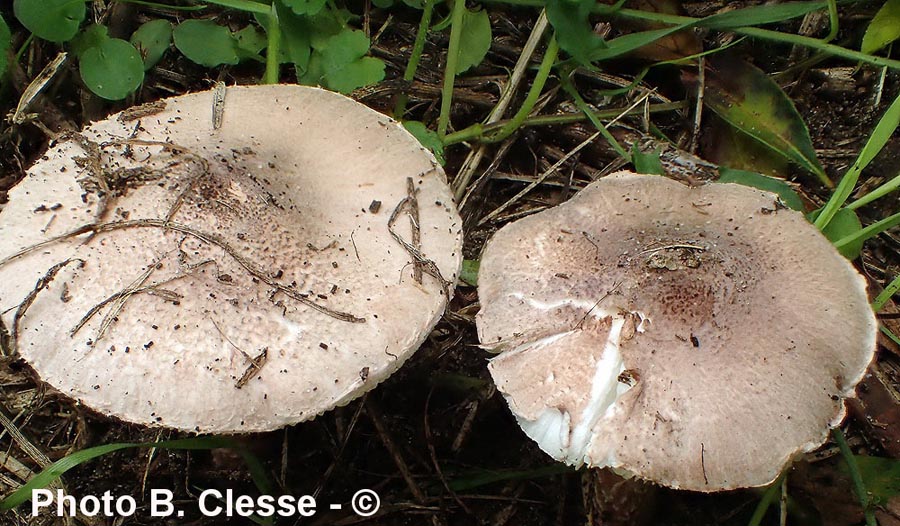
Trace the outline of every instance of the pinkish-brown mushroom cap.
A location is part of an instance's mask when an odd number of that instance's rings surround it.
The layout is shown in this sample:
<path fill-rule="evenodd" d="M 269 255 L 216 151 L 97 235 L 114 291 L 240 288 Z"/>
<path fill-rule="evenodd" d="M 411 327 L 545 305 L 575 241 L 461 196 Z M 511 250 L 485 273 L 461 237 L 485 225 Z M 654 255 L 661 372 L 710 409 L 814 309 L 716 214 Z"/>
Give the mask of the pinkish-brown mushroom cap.
<path fill-rule="evenodd" d="M 620 468 L 670 487 L 708 492 L 771 483 L 792 457 L 820 446 L 845 414 L 844 398 L 850 397 L 874 355 L 876 323 L 866 295 L 864 279 L 800 213 L 784 208 L 774 194 L 734 184 L 711 184 L 694 189 L 664 178 L 620 172 L 591 184 L 566 203 L 503 227 L 486 245 L 480 267 L 478 331 L 483 346 L 502 352 L 489 363 L 490 373 L 525 431 L 549 454 L 570 464 Z"/>
<path fill-rule="evenodd" d="M 227 88 L 221 127 L 213 126 L 214 92 L 195 93 L 95 123 L 73 139 L 54 146 L 13 191 L 0 216 L 0 305 L 6 327 L 15 329 L 16 350 L 47 383 L 98 411 L 137 423 L 206 432 L 265 431 L 308 419 L 367 391 L 391 374 L 416 350 L 443 312 L 461 263 L 461 226 L 443 172 L 430 153 L 396 122 L 345 97 L 319 89 L 295 86 Z M 412 214 L 416 213 L 420 240 L 413 234 Z"/>

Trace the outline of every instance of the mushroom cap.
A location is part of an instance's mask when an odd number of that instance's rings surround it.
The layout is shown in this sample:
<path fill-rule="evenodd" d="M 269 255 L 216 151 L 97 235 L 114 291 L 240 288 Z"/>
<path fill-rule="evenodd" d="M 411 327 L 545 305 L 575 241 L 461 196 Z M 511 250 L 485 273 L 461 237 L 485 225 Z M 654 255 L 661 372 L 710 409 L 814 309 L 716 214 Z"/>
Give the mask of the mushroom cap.
<path fill-rule="evenodd" d="M 173 98 L 100 121 L 50 150 L 12 191 L 0 217 L 0 309 L 5 326 L 16 329 L 18 352 L 47 383 L 99 412 L 140 424 L 216 433 L 266 431 L 308 419 L 363 394 L 390 375 L 416 350 L 443 313 L 461 264 L 461 223 L 440 165 L 399 123 L 343 96 L 316 88 L 283 85 L 227 88 L 220 128 L 212 125 L 216 93 L 210 91 Z M 418 213 L 418 243 L 411 222 L 413 211 Z M 416 246 L 424 264 L 413 265 Z M 413 274 L 424 267 L 421 284 Z M 417 207 L 407 202 L 414 189 Z"/>
<path fill-rule="evenodd" d="M 774 194 L 735 184 L 711 184 L 694 188 L 660 177 L 620 172 L 594 182 L 565 203 L 505 226 L 487 243 L 480 265 L 478 331 L 483 346 L 501 352 L 489 364 L 490 372 L 525 432 L 553 457 L 577 465 L 620 468 L 669 487 L 705 492 L 764 485 L 774 480 L 792 457 L 820 446 L 845 414 L 844 398 L 852 396 L 875 352 L 876 322 L 866 296 L 864 279 L 800 213 L 784 208 Z"/>

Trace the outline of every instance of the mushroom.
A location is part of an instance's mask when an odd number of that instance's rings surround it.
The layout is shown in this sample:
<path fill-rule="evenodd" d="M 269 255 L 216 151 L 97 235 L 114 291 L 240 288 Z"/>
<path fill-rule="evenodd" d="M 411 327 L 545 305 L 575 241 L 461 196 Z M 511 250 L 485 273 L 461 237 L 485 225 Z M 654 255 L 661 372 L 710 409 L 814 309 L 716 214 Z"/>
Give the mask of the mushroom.
<path fill-rule="evenodd" d="M 50 150 L 9 194 L 9 202 L 0 215 L 0 312 L 18 352 L 49 385 L 102 413 L 140 424 L 214 433 L 264 431 L 305 420 L 360 396 L 390 375 L 415 351 L 439 319 L 449 299 L 461 262 L 461 224 L 440 165 L 399 123 L 341 95 L 314 88 L 284 85 L 228 88 L 173 98 L 100 120 Z"/>
<path fill-rule="evenodd" d="M 481 260 L 477 325 L 481 345 L 500 353 L 489 362 L 489 371 L 526 434 L 552 457 L 570 464 L 617 468 L 668 487 L 707 492 L 769 484 L 796 455 L 816 449 L 845 415 L 844 399 L 852 396 L 875 352 L 876 322 L 866 296 L 864 279 L 802 215 L 783 206 L 772 193 L 733 184 L 714 184 L 693 188 L 661 177 L 619 172 L 592 183 L 568 202 L 505 226 L 487 243 Z"/>

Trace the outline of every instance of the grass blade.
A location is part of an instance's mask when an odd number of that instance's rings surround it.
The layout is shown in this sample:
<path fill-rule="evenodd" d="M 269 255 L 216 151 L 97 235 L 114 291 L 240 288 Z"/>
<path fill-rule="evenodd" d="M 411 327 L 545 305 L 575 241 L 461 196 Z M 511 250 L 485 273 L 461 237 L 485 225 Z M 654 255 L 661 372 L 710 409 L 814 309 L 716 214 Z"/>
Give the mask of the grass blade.
<path fill-rule="evenodd" d="M 158 442 L 136 443 L 117 443 L 98 446 L 82 450 L 71 454 L 55 462 L 5 498 L 0 503 L 0 511 L 7 511 L 14 508 L 31 499 L 32 491 L 36 489 L 44 488 L 61 477 L 66 472 L 92 459 L 117 451 L 130 448 L 160 448 L 194 450 L 204 450 L 220 448 L 235 448 L 235 442 L 226 438 L 218 437 L 200 437 Z"/>
<path fill-rule="evenodd" d="M 503 140 L 519 129 L 534 108 L 543 90 L 545 84 L 555 63 L 558 53 L 559 48 L 555 36 L 551 36 L 538 71 L 524 102 L 515 115 L 494 135 L 489 138 L 489 142 L 498 142 Z"/>
<path fill-rule="evenodd" d="M 900 274 L 892 280 L 892 282 L 881 291 L 872 303 L 872 307 L 875 312 L 880 311 L 889 300 L 898 292 L 900 292 Z"/>
<path fill-rule="evenodd" d="M 827 1 L 815 1 L 811 2 L 787 2 L 780 4 L 767 4 L 749 7 L 712 15 L 703 19 L 700 24 L 703 27 L 720 30 L 725 30 L 739 27 L 754 26 L 775 23 L 800 17 L 812 12 L 829 7 Z"/>
<path fill-rule="evenodd" d="M 412 83 L 424 50 L 426 39 L 431 23 L 435 0 L 425 0 L 424 2 L 422 14 L 409 60 L 405 69 L 403 79 L 407 82 Z M 404 91 L 398 97 L 393 114 L 396 119 L 402 120 L 406 112 L 406 108 L 408 101 L 408 94 Z"/>
<path fill-rule="evenodd" d="M 529 470 L 506 470 L 502 471 L 478 470 L 476 472 L 462 475 L 449 482 L 450 489 L 459 492 L 473 489 L 496 482 L 512 480 L 521 480 L 545 477 L 575 472 L 572 467 L 561 464 L 554 464 L 547 466 L 541 467 Z"/>
<path fill-rule="evenodd" d="M 631 162 L 631 156 L 618 142 L 606 128 L 597 116 L 594 114 L 589 106 L 574 86 L 569 75 L 561 75 L 561 80 L 563 88 L 573 99 L 577 108 L 581 111 L 601 134 L 610 146 L 623 158 Z"/>
<path fill-rule="evenodd" d="M 208 3 L 220 6 L 263 15 L 269 15 L 272 6 L 251 0 L 208 0 Z"/>
<path fill-rule="evenodd" d="M 833 243 L 836 248 L 840 249 L 851 244 L 864 241 L 884 231 L 900 224 L 900 213 L 896 213 L 862 229 L 855 233 L 847 236 L 838 240 Z"/>
<path fill-rule="evenodd" d="M 825 228 L 839 209 L 849 197 L 858 180 L 861 173 L 882 149 L 900 124 L 900 95 L 893 102 L 879 121 L 867 142 L 854 163 L 844 176 L 833 194 L 816 219 L 814 223 L 820 230 Z"/>
<path fill-rule="evenodd" d="M 839 428 L 834 428 L 832 435 L 840 450 L 844 459 L 848 466 L 855 491 L 864 511 L 867 526 L 877 526 L 873 511 L 870 505 L 870 499 L 855 458 L 842 432 Z"/>
<path fill-rule="evenodd" d="M 437 129 L 438 135 L 442 140 L 445 136 L 449 125 L 451 105 L 457 67 L 462 29 L 462 22 L 465 11 L 465 2 L 461 0 L 456 0 L 453 5 L 451 16 L 451 30 L 444 75 L 440 110 Z"/>
<path fill-rule="evenodd" d="M 900 173 L 897 176 L 853 202 L 847 205 L 847 208 L 852 210 L 861 207 L 890 193 L 900 188 Z"/>
<path fill-rule="evenodd" d="M 894 41 L 900 38 L 900 23 L 897 22 L 900 17 L 900 0 L 887 0 L 871 21 L 864 35 L 861 46 L 861 51 L 865 53 L 872 53 L 879 50 Z"/>
<path fill-rule="evenodd" d="M 753 514 L 749 523 L 749 526 L 759 526 L 775 497 L 779 492 L 786 476 L 786 470 L 771 484 L 766 489 Z"/>
<path fill-rule="evenodd" d="M 742 18 L 747 10 L 768 8 L 774 6 L 766 5 L 752 8 L 747 8 L 700 19 L 683 16 L 663 14 L 630 9 L 622 9 L 616 12 L 615 16 L 631 19 L 645 20 L 689 27 L 695 24 L 701 27 L 720 30 L 729 30 L 739 34 L 755 38 L 814 49 L 827 54 L 855 61 L 859 61 L 882 67 L 900 69 L 900 61 L 868 54 L 827 43 L 815 38 L 754 27 L 748 22 L 752 17 Z M 825 3 L 803 3 L 812 11 L 824 7 Z M 528 6 L 527 2 L 516 1 L 517 5 L 522 2 Z M 751 11 L 750 15 L 760 15 Z M 773 16 L 769 21 L 775 21 Z"/>

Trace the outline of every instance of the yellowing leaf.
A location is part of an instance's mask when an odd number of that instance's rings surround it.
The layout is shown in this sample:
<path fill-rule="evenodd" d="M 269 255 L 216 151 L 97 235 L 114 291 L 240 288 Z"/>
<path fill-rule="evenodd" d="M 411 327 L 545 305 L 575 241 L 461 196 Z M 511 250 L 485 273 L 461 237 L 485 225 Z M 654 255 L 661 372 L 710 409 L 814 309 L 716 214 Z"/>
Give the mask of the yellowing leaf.
<path fill-rule="evenodd" d="M 815 175 L 827 186 L 833 186 L 817 159 L 807 127 L 791 101 L 778 85 L 763 72 L 750 64 L 732 57 L 716 55 L 708 59 L 704 97 L 705 105 L 729 124 L 758 141 L 774 152 L 794 162 Z"/>

